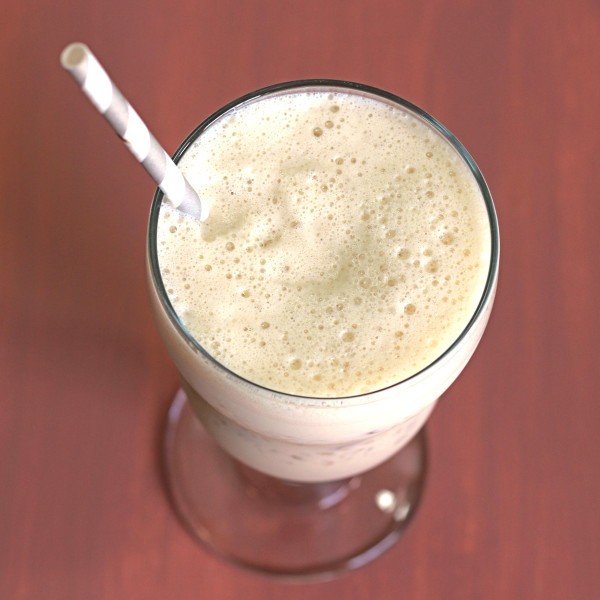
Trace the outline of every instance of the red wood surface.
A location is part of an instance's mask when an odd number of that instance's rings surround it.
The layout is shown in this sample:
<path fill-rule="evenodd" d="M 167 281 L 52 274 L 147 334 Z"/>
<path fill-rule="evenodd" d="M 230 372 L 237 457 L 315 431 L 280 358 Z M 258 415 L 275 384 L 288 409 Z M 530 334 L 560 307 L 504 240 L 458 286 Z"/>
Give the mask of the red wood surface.
<path fill-rule="evenodd" d="M 598 596 L 600 540 L 599 416 L 597 375 L 598 329 L 598 248 L 600 12 L 597 1 L 294 1 L 66 1 L 3 2 L 0 19 L 0 489 L 0 599 L 335 598 L 488 599 L 590 599 Z M 212 110 L 245 92 L 273 82 L 308 77 L 347 78 L 386 88 L 420 105 L 444 122 L 471 150 L 487 178 L 498 209 L 503 244 L 499 290 L 492 320 L 476 356 L 442 401 L 430 422 L 431 472 L 422 508 L 403 540 L 379 561 L 333 582 L 291 586 L 236 569 L 210 556 L 190 539 L 170 509 L 161 480 L 158 453 L 166 409 L 178 380 L 153 325 L 144 283 L 144 240 L 152 184 L 57 64 L 61 47 L 74 39 L 89 43 L 169 151 Z"/>

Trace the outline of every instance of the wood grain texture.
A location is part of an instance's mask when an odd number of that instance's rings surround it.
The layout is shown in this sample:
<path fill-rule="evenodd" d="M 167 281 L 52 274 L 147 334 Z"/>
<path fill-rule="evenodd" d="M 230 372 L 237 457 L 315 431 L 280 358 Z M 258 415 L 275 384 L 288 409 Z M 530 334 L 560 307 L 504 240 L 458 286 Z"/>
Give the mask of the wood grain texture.
<path fill-rule="evenodd" d="M 315 598 L 376 599 L 590 599 L 600 590 L 600 512 L 598 374 L 598 231 L 600 64 L 600 10 L 597 2 L 361 1 L 149 1 L 59 2 L 4 2 L 0 22 L 0 185 L 0 598 L 63 599 Z M 488 180 L 498 209 L 502 240 L 501 276 L 495 309 L 483 342 L 471 363 L 440 404 L 430 422 L 431 473 L 421 510 L 402 542 L 370 566 L 329 583 L 292 587 L 236 569 L 211 557 L 188 537 L 169 507 L 161 481 L 158 456 L 164 417 L 177 377 L 151 321 L 143 270 L 145 228 L 153 185 L 59 67 L 58 55 L 64 44 L 78 39 L 90 45 L 169 151 L 206 115 L 240 94 L 277 81 L 319 76 L 352 79 L 388 89 L 425 108 L 447 125 L 472 152 Z"/>

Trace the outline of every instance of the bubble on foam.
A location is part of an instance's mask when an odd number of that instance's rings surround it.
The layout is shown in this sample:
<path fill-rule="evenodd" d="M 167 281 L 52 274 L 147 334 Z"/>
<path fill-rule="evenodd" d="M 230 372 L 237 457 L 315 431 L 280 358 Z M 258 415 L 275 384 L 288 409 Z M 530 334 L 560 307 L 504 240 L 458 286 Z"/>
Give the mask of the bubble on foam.
<path fill-rule="evenodd" d="M 164 283 L 173 306 L 197 341 L 230 369 L 258 383 L 284 391 L 312 396 L 349 395 L 384 387 L 414 374 L 436 358 L 458 337 L 481 297 L 489 262 L 489 228 L 484 204 L 473 177 L 453 148 L 407 112 L 349 93 L 301 92 L 246 104 L 210 126 L 181 159 L 180 166 L 212 210 L 205 224 L 164 206 L 161 210 L 158 227 L 159 262 Z"/>
<path fill-rule="evenodd" d="M 416 307 L 414 304 L 410 303 L 404 307 L 404 312 L 408 315 L 413 315 L 416 311 Z"/>

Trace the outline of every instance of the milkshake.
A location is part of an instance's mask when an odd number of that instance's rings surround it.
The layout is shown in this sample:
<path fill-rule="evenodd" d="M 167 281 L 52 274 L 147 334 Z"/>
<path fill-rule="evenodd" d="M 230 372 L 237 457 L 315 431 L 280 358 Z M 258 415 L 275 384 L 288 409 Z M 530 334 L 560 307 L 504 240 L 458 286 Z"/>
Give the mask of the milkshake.
<path fill-rule="evenodd" d="M 412 109 L 380 96 L 351 88 L 307 86 L 256 97 L 229 109 L 210 121 L 184 150 L 178 164 L 210 211 L 205 223 L 174 209 L 165 201 L 154 207 L 150 233 L 150 273 L 153 302 L 159 328 L 182 375 L 186 392 L 203 424 L 229 453 L 256 469 L 287 480 L 311 482 L 340 479 L 372 468 L 402 447 L 423 424 L 437 400 L 465 366 L 483 333 L 493 298 L 491 210 L 469 164 L 443 134 Z"/>

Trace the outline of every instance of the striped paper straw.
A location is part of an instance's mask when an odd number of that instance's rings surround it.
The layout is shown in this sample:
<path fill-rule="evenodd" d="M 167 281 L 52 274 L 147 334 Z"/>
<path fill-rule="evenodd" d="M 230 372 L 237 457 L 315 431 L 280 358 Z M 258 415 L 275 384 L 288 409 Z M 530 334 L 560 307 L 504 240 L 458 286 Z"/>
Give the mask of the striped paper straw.
<path fill-rule="evenodd" d="M 73 77 L 91 101 L 110 124 L 113 129 L 124 141 L 132 153 L 150 175 L 169 200 L 172 205 L 184 212 L 204 220 L 208 217 L 206 207 L 201 204 L 199 196 L 167 153 L 150 132 L 135 110 L 116 87 L 94 55 L 86 45 L 79 43 L 73 43 L 66 47 L 61 54 L 61 64 Z"/>

